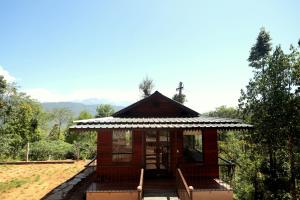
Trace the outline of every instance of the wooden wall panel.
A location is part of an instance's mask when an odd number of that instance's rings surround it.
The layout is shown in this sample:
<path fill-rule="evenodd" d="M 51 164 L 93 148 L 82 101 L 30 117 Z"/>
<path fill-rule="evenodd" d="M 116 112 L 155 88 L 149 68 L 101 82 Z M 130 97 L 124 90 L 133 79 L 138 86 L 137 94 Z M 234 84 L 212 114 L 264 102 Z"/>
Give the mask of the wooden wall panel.
<path fill-rule="evenodd" d="M 215 129 L 204 129 L 203 132 L 203 139 L 204 157 L 204 163 L 207 165 L 217 165 L 218 163 L 218 155 L 217 134 L 217 130 Z"/>
<path fill-rule="evenodd" d="M 219 177 L 218 157 L 217 134 L 217 129 L 202 129 L 203 137 L 203 141 L 204 159 L 203 163 L 189 164 L 191 163 L 185 163 L 183 157 L 183 130 L 174 130 L 170 131 L 170 170 L 173 174 L 176 172 L 176 168 L 179 167 L 188 175 L 195 176 L 202 176 Z M 139 170 L 144 166 L 144 130 L 133 130 L 133 153 L 132 162 L 128 163 L 112 163 L 112 130 L 104 130 L 98 132 L 97 155 L 97 159 L 98 163 L 97 168 L 97 173 L 99 177 L 104 175 L 111 176 L 128 176 L 135 175 L 135 173 L 139 174 Z M 116 175 L 117 172 L 120 175 Z"/>
<path fill-rule="evenodd" d="M 144 132 L 142 131 L 134 130 L 133 133 L 133 156 L 132 165 L 134 166 L 141 167 L 139 168 L 143 167 L 144 163 L 143 159 L 144 153 L 143 140 L 143 136 Z"/>
<path fill-rule="evenodd" d="M 112 162 L 112 130 L 103 130 L 98 132 L 97 137 L 97 170 L 96 170 L 98 177 L 106 177 L 106 178 L 110 177 L 113 179 L 130 179 L 130 177 L 135 177 L 137 174 L 139 177 L 140 169 L 144 166 L 143 159 L 143 135 L 142 131 L 133 131 L 133 148 L 132 161 L 128 163 L 116 163 Z"/>
<path fill-rule="evenodd" d="M 175 174 L 177 166 L 177 152 L 176 154 L 177 150 L 177 132 L 175 131 L 171 131 L 170 134 L 170 172 L 173 174 Z"/>
<path fill-rule="evenodd" d="M 98 135 L 97 144 L 97 157 L 98 165 L 111 165 L 112 161 L 111 152 L 112 154 L 112 131 L 108 131 L 104 130 L 106 131 L 99 131 L 97 135 Z"/>

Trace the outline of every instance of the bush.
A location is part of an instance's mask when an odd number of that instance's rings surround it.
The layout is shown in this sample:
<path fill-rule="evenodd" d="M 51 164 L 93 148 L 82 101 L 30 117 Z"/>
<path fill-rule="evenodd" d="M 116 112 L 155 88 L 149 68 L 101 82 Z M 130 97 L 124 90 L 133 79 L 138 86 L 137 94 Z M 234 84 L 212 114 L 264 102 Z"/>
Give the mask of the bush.
<path fill-rule="evenodd" d="M 72 145 L 63 141 L 59 140 L 41 140 L 31 144 L 30 150 L 30 154 L 29 156 L 30 160 L 50 160 L 48 159 L 55 160 L 65 159 L 67 158 L 74 157 L 73 154 L 73 150 Z"/>

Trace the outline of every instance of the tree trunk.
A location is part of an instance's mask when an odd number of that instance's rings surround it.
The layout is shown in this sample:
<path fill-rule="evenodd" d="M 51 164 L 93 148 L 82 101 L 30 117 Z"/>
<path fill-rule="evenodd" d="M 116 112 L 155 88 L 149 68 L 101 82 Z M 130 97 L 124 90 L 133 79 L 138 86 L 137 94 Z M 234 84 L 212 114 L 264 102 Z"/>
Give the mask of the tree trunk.
<path fill-rule="evenodd" d="M 57 135 L 58 139 L 57 137 L 58 141 L 60 139 L 61 125 L 63 123 L 59 122 L 59 126 L 58 129 L 59 127 L 58 132 L 58 137 Z"/>
<path fill-rule="evenodd" d="M 77 153 L 77 162 L 80 158 L 80 148 L 78 146 Z"/>
<path fill-rule="evenodd" d="M 290 192 L 292 199 L 292 200 L 296 200 L 296 183 L 295 165 L 295 161 L 294 148 L 294 139 L 293 134 L 290 133 L 289 136 L 288 144 L 288 148 L 290 164 Z"/>
<path fill-rule="evenodd" d="M 26 152 L 26 162 L 30 161 L 29 160 L 29 153 L 30 149 L 29 146 L 29 142 L 27 143 Z"/>
<path fill-rule="evenodd" d="M 258 193 L 258 189 L 257 176 L 257 172 L 255 173 L 254 182 L 254 198 L 255 200 L 258 199 L 258 195 L 259 197 Z"/>

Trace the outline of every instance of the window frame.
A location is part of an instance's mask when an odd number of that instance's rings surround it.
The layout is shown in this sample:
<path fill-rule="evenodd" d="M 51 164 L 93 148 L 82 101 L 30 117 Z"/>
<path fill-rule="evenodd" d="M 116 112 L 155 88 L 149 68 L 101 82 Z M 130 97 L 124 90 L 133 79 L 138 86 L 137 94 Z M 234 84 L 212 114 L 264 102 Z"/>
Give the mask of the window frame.
<path fill-rule="evenodd" d="M 111 155 L 112 163 L 125 164 L 132 163 L 133 159 L 134 149 L 133 143 L 134 145 L 134 137 L 133 130 L 127 129 L 114 129 L 116 130 L 112 130 L 112 135 L 111 133 L 112 139 L 112 148 Z M 114 152 L 114 132 L 124 132 L 124 134 L 128 131 L 131 135 L 131 151 L 129 152 Z M 131 155 L 130 159 L 131 160 L 127 161 L 114 160 L 114 155 Z"/>
<path fill-rule="evenodd" d="M 184 162 L 190 162 L 203 164 L 205 159 L 204 148 L 204 142 L 203 131 L 200 129 L 186 129 L 185 131 L 184 129 L 182 133 L 183 137 L 183 159 L 186 161 Z M 195 160 L 187 161 L 186 160 L 184 153 L 185 149 L 184 144 L 185 146 L 184 140 L 185 132 L 196 132 L 199 131 L 201 136 L 201 141 L 202 151 L 198 151 L 202 153 L 202 159 L 198 161 Z M 196 134 L 191 134 L 189 135 L 192 135 L 195 137 L 196 137 Z M 193 149 L 198 150 L 195 147 L 195 143 Z M 185 134 L 188 135 L 189 134 Z"/>

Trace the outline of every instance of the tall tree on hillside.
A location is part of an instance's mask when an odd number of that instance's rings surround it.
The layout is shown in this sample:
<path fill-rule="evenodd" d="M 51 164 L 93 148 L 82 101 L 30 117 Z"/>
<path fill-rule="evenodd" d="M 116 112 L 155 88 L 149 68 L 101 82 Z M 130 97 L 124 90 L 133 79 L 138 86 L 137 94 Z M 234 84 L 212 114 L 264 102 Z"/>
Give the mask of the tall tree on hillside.
<path fill-rule="evenodd" d="M 263 151 L 268 153 L 269 160 L 268 164 L 269 168 L 268 170 L 270 179 L 276 181 L 276 172 L 274 171 L 276 168 L 276 163 L 274 156 L 276 150 L 275 147 L 275 142 L 271 141 L 274 136 L 269 129 L 269 124 L 273 122 L 269 120 L 268 105 L 266 102 L 266 91 L 267 93 L 266 75 L 265 71 L 268 66 L 268 60 L 270 59 L 271 45 L 270 41 L 271 39 L 269 34 L 262 28 L 257 38 L 256 44 L 251 48 L 250 55 L 248 59 L 249 65 L 254 68 L 254 77 L 249 83 L 247 87 L 246 93 L 242 90 L 242 95 L 240 101 L 240 107 L 243 111 L 244 116 L 250 116 L 250 120 L 257 128 L 255 132 L 251 136 L 249 141 L 256 145 L 256 149 L 263 149 Z M 254 199 L 259 197 L 257 185 L 254 185 L 255 192 Z M 256 184 L 258 177 L 255 177 L 254 184 Z M 276 190 L 274 186 L 271 190 Z"/>
<path fill-rule="evenodd" d="M 50 138 L 55 139 L 60 139 L 63 127 L 68 124 L 66 123 L 72 118 L 73 114 L 71 110 L 67 108 L 54 108 L 50 113 L 50 117 L 54 122 L 53 128 L 52 129 L 49 135 Z"/>
<path fill-rule="evenodd" d="M 290 191 L 291 196 L 296 199 L 294 192 L 292 181 L 292 171 L 290 177 L 290 185 L 285 182 L 287 176 L 285 154 L 289 151 L 290 160 L 293 160 L 294 150 L 292 143 L 287 140 L 287 138 L 293 139 L 292 133 L 291 116 L 297 118 L 297 113 L 293 112 L 298 109 L 295 104 L 291 104 L 292 100 L 297 96 L 294 89 L 298 88 L 299 79 L 294 75 L 295 67 L 299 69 L 299 59 L 295 53 L 285 54 L 279 45 L 271 54 L 270 35 L 262 29 L 258 36 L 256 44 L 252 47 L 249 58 L 249 65 L 254 68 L 254 76 L 248 85 L 245 93 L 243 90 L 240 100 L 240 108 L 245 116 L 249 117 L 250 123 L 254 124 L 256 128 L 254 132 L 248 136 L 248 140 L 259 153 L 260 150 L 263 157 L 259 172 L 263 175 L 262 179 L 264 184 L 264 198 L 281 199 L 286 197 L 286 192 Z M 258 193 L 253 197 L 258 199 Z M 286 149 L 289 143 L 290 150 Z M 291 162 L 289 163 L 290 167 L 293 168 Z M 257 183 L 257 176 L 254 182 Z M 287 184 L 291 187 L 286 187 Z"/>
<path fill-rule="evenodd" d="M 268 57 L 272 49 L 271 42 L 271 38 L 269 33 L 263 28 L 262 27 L 257 38 L 256 42 L 251 49 L 250 54 L 248 59 L 249 63 L 249 66 L 262 71 L 263 74 L 265 68 L 267 64 Z"/>
<path fill-rule="evenodd" d="M 285 67 L 285 76 L 287 84 L 286 90 L 287 96 L 287 104 L 285 112 L 286 114 L 285 118 L 286 124 L 286 132 L 288 140 L 288 145 L 287 146 L 289 158 L 290 180 L 290 193 L 293 199 L 300 198 L 300 192 L 298 198 L 297 195 L 296 181 L 297 171 L 299 174 L 300 167 L 297 168 L 296 163 L 296 158 L 298 154 L 300 164 L 300 148 L 299 150 L 300 141 L 300 89 L 299 91 L 300 85 L 300 51 L 292 46 L 290 47 L 290 53 L 286 55 L 286 58 L 284 63 Z"/>
<path fill-rule="evenodd" d="M 96 110 L 97 112 L 96 117 L 108 117 L 112 115 L 115 111 L 112 105 L 108 104 L 102 104 L 98 106 L 97 106 Z"/>
<path fill-rule="evenodd" d="M 142 94 L 143 99 L 144 98 L 150 96 L 154 87 L 154 83 L 152 79 L 151 79 L 147 76 L 145 77 L 139 85 L 139 89 Z"/>

